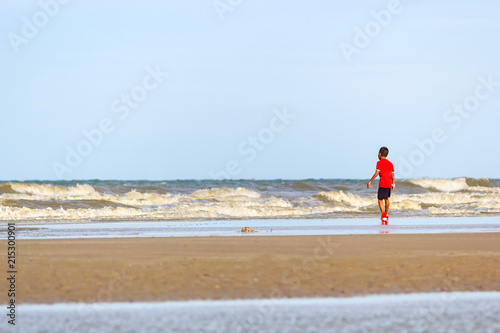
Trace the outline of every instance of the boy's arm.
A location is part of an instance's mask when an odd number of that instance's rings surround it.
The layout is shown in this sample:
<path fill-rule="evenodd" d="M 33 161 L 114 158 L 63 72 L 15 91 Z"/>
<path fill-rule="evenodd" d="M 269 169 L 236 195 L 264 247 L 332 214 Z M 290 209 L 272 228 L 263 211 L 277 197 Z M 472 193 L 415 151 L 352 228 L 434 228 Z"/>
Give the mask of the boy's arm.
<path fill-rule="evenodd" d="M 376 170 L 374 175 L 372 177 L 368 182 L 367 184 L 367 188 L 371 188 L 371 182 L 379 175 L 380 171 L 378 170 Z"/>
<path fill-rule="evenodd" d="M 392 190 L 394 190 L 395 186 L 395 174 L 396 173 L 392 172 Z"/>

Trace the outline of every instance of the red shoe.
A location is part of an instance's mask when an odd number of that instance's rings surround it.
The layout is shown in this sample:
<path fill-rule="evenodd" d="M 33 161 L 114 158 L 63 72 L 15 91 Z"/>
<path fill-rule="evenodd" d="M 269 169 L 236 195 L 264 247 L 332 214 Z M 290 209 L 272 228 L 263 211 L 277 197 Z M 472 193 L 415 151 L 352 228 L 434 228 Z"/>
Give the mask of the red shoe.
<path fill-rule="evenodd" d="M 387 225 L 388 223 L 388 218 L 389 218 L 386 212 L 383 212 L 381 217 L 382 223 L 382 225 Z"/>

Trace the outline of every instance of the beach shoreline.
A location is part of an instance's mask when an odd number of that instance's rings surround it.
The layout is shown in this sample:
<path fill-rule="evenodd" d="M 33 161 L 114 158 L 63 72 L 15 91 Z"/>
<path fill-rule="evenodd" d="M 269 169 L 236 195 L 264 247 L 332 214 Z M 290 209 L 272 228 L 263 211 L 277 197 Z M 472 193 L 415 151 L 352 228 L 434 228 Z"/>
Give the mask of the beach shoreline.
<path fill-rule="evenodd" d="M 500 291 L 500 245 L 498 233 L 473 233 L 475 234 L 357 235 L 215 237 L 76 239 L 18 240 L 18 304 L 49 304 L 69 302 L 154 302 L 180 300 L 237 299 L 309 297 L 339 297 L 381 294 L 470 291 Z M 7 304 L 7 293 L 2 293 L 0 299 L 2 304 Z M 1 240 L 0 247 L 7 249 L 7 241 Z M 0 285 L 6 291 L 6 279 Z M 1 260 L 6 261 L 6 255 L 2 253 Z"/>
<path fill-rule="evenodd" d="M 19 239 L 25 240 L 32 239 L 68 239 L 89 238 L 184 237 L 223 237 L 297 236 L 382 234 L 421 234 L 458 233 L 500 233 L 500 218 L 495 216 L 467 217 L 399 218 L 391 218 L 389 225 L 380 225 L 379 214 L 363 218 L 329 219 L 280 219 L 197 221 L 135 221 L 78 223 L 74 222 L 48 224 L 39 222 L 25 223 L 16 223 L 16 233 Z M 251 227 L 256 233 L 242 233 L 241 230 L 246 227 Z"/>

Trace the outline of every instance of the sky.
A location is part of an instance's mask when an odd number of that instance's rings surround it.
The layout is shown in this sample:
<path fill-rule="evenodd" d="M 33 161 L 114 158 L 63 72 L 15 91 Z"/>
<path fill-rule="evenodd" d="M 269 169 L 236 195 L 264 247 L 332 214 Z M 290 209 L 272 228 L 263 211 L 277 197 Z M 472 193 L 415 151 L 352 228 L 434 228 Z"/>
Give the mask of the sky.
<path fill-rule="evenodd" d="M 0 53 L 1 93 L 0 130 L 2 162 L 0 180 L 142 179 L 155 180 L 194 179 L 289 179 L 334 178 L 369 179 L 374 171 L 379 148 L 387 145 L 398 178 L 500 177 L 500 60 L 500 2 L 494 0 L 474 1 L 430 1 L 398 0 L 384 1 L 206 0 L 80 1 L 74 0 L 0 1 Z"/>

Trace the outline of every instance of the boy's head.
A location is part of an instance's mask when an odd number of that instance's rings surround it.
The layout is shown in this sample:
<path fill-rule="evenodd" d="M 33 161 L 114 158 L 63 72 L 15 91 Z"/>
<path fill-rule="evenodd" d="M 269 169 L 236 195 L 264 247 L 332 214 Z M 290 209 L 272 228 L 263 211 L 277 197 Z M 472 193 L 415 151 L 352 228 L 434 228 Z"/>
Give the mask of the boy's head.
<path fill-rule="evenodd" d="M 379 160 L 382 157 L 386 158 L 388 156 L 389 150 L 387 147 L 381 147 L 379 151 Z"/>

